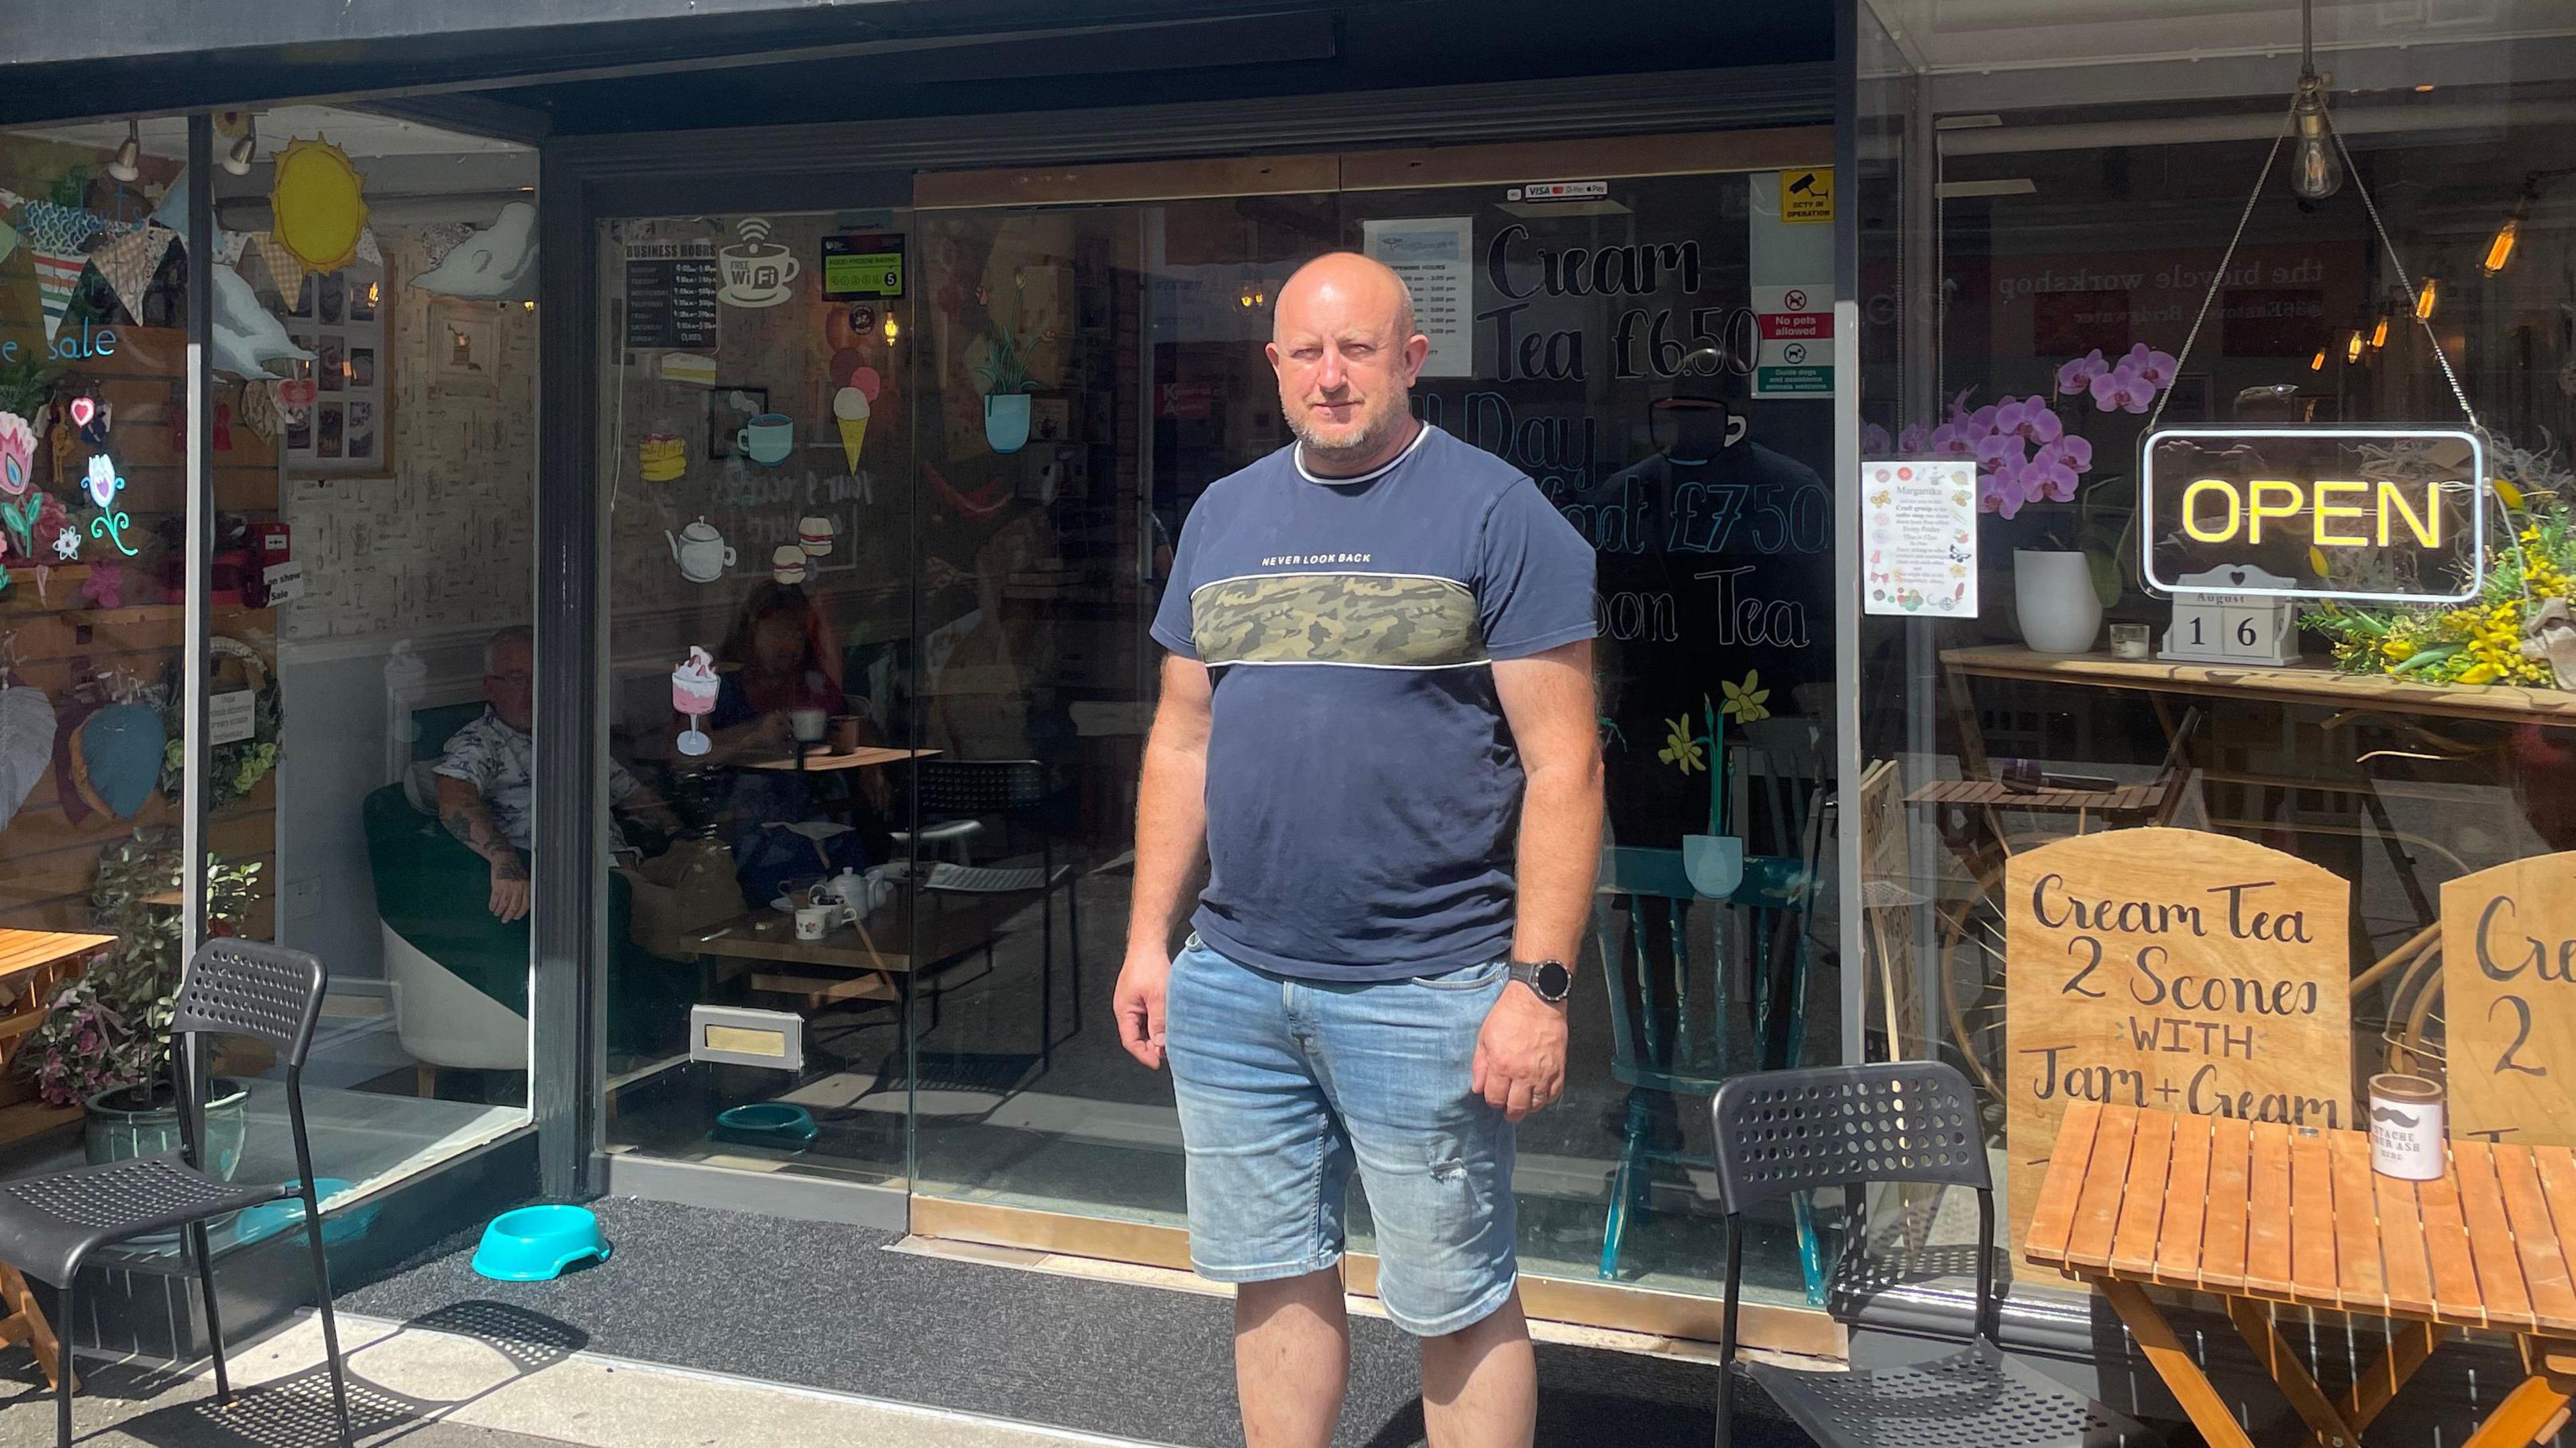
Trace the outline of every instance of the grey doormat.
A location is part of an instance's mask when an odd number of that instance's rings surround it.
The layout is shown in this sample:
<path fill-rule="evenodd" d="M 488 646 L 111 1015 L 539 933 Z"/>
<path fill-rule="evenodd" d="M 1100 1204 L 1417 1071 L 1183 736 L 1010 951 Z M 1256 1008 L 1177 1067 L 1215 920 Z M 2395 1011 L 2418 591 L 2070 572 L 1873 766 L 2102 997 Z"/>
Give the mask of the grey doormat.
<path fill-rule="evenodd" d="M 612 1197 L 595 1204 L 614 1248 L 611 1260 L 544 1284 L 498 1284 L 471 1273 L 469 1240 L 340 1296 L 346 1310 L 404 1322 L 434 1316 L 462 1331 L 461 1304 L 500 1303 L 562 1323 L 597 1353 L 1193 1448 L 1240 1443 L 1231 1357 L 1231 1305 L 1226 1299 L 884 1250 L 897 1233 Z M 1712 1437 L 1712 1370 L 1705 1365 L 1594 1349 L 1541 1346 L 1541 1444 L 1618 1443 L 1623 1448 L 1699 1448 Z M 1355 1318 L 1349 1396 L 1335 1442 L 1343 1448 L 1408 1448 L 1424 1440 L 1413 1342 L 1381 1319 Z M 1807 1441 L 1753 1391 L 1739 1395 L 1739 1448 L 1789 1448 Z"/>

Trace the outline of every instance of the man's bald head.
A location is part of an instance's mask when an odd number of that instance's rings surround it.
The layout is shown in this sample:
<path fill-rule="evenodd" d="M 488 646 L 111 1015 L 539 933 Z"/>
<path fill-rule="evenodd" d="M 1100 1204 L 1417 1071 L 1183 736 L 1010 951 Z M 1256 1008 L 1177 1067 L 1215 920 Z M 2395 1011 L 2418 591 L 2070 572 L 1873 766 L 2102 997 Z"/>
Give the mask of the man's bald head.
<path fill-rule="evenodd" d="M 1274 313 L 1274 337 L 1277 322 L 1292 315 L 1292 307 L 1302 309 L 1313 306 L 1327 296 L 1343 301 L 1360 313 L 1385 308 L 1391 330 L 1399 337 L 1410 337 L 1415 332 L 1416 318 L 1409 287 L 1396 272 L 1374 259 L 1355 252 L 1332 252 L 1317 257 L 1302 265 L 1282 286 Z"/>
<path fill-rule="evenodd" d="M 1355 253 L 1337 252 L 1318 257 L 1299 268 L 1281 288 L 1274 316 L 1274 339 L 1266 351 L 1279 380 L 1283 413 L 1303 447 L 1306 466 L 1323 473 L 1348 476 L 1367 471 L 1400 451 L 1417 430 L 1410 413 L 1408 393 L 1428 354 L 1428 340 L 1416 332 L 1412 300 L 1403 279 L 1383 264 Z"/>

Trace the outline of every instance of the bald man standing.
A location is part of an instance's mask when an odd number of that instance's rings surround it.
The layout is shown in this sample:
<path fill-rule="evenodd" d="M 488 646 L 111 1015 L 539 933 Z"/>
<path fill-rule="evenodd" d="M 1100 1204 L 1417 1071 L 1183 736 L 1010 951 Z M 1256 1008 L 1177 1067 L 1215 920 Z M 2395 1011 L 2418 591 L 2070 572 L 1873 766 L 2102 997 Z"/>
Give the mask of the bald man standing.
<path fill-rule="evenodd" d="M 1250 1448 L 1324 1448 L 1347 1384 L 1348 1331 L 1340 1276 L 1346 1190 L 1355 1166 L 1368 1196 L 1384 1310 L 1421 1343 L 1425 1421 L 1434 1448 L 1506 1448 L 1533 1440 L 1535 1367 L 1516 1288 L 1513 1124 L 1562 1092 L 1571 970 L 1590 903 L 1603 806 L 1589 655 L 1595 631 L 1592 550 L 1524 474 L 1412 416 L 1407 397 L 1429 351 L 1400 278 L 1372 259 L 1336 253 L 1307 264 L 1281 289 L 1269 355 L 1295 444 L 1213 484 L 1189 515 L 1153 633 L 1169 652 L 1140 787 L 1133 917 L 1115 1004 L 1126 1049 L 1151 1068 L 1169 1061 L 1185 1140 L 1193 1266 L 1237 1286 L 1235 1360 Z M 1167 946 L 1203 850 L 1210 870 L 1179 956 Z"/>

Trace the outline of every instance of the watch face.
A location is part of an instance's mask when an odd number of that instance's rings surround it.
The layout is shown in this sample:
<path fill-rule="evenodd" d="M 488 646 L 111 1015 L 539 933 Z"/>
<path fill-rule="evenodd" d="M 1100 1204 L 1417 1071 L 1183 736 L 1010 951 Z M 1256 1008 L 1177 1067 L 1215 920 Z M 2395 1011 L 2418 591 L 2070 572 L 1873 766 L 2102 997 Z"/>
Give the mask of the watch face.
<path fill-rule="evenodd" d="M 1549 961 L 1538 964 L 1534 973 L 1537 992 L 1545 999 L 1551 1002 L 1562 1000 L 1571 993 L 1571 970 L 1561 962 Z"/>

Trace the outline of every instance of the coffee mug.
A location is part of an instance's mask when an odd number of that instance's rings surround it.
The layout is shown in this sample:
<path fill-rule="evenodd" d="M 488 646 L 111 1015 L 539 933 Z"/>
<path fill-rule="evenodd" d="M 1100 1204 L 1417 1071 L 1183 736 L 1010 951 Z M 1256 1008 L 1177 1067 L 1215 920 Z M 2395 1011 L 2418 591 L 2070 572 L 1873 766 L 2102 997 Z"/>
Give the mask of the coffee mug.
<path fill-rule="evenodd" d="M 2372 1075 L 2368 1084 L 2370 1131 L 2373 1167 L 2379 1173 L 2406 1180 L 2435 1180 L 2444 1176 L 2448 1168 L 2444 1094 L 2438 1082 L 2401 1072 Z"/>
<path fill-rule="evenodd" d="M 859 749 L 860 727 L 859 716 L 852 714 L 836 714 L 829 718 L 829 740 L 832 751 L 838 754 L 847 754 Z"/>
<path fill-rule="evenodd" d="M 799 742 L 809 744 L 821 742 L 826 736 L 829 715 L 824 710 L 817 708 L 799 708 L 788 711 L 792 733 Z"/>
<path fill-rule="evenodd" d="M 770 306 L 786 299 L 788 286 L 800 273 L 801 265 L 786 246 L 762 243 L 722 248 L 719 257 L 723 280 L 721 295 L 725 301 L 738 306 Z"/>
<path fill-rule="evenodd" d="M 795 913 L 795 935 L 798 940 L 810 942 L 823 940 L 842 912 L 842 907 L 831 904 L 801 906 Z"/>
<path fill-rule="evenodd" d="M 738 431 L 735 443 L 738 450 L 762 465 L 774 466 L 784 461 L 792 451 L 794 436 L 793 420 L 785 414 L 772 412 L 755 415 L 746 426 Z"/>

